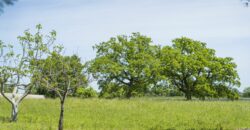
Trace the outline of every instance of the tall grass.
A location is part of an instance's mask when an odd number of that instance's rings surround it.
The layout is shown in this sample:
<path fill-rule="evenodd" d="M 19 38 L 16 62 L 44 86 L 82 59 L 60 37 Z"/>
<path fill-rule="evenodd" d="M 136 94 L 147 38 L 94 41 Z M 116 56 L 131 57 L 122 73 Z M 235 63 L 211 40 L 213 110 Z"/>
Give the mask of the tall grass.
<path fill-rule="evenodd" d="M 117 130 L 137 130 L 146 129 L 150 130 L 165 129 L 173 130 L 186 129 L 231 129 L 233 130 L 246 128 L 250 128 L 250 102 L 244 101 L 196 101 L 168 100 L 160 99 L 162 100 L 147 98 L 142 98 L 127 100 L 122 100 L 116 99 L 112 100 L 98 99 L 80 99 L 70 98 L 66 100 L 64 125 L 66 130 L 106 130 L 112 129 Z M 53 130 L 57 129 L 59 114 L 59 100 L 48 99 L 44 100 L 26 99 L 20 107 L 19 118 L 17 123 L 9 123 L 10 109 L 10 105 L 4 100 L 0 98 L 0 130 Z"/>

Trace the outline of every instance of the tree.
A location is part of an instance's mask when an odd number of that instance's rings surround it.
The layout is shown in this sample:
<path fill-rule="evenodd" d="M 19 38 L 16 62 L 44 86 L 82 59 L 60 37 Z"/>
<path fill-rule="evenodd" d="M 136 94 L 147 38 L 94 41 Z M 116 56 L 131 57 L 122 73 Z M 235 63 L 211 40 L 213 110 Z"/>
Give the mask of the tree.
<path fill-rule="evenodd" d="M 118 88 L 116 83 L 110 83 L 106 84 L 101 84 L 105 86 L 101 86 L 99 87 L 103 89 L 102 90 L 99 95 L 99 97 L 104 98 L 123 98 L 127 95 L 126 94 L 125 90 L 124 90 L 126 86 L 119 86 Z"/>
<path fill-rule="evenodd" d="M 164 74 L 169 80 L 171 84 L 175 86 L 184 93 L 187 100 L 191 100 L 193 96 L 203 99 L 206 97 L 223 97 L 227 96 L 227 97 L 232 99 L 236 97 L 233 88 L 235 86 L 240 86 L 240 82 L 238 74 L 236 69 L 237 65 L 234 63 L 232 58 L 228 57 L 224 58 L 218 57 L 215 54 L 215 50 L 207 48 L 205 43 L 198 41 L 193 40 L 185 37 L 177 38 L 177 39 L 173 40 L 173 47 L 165 46 L 162 50 L 161 57 L 162 63 L 165 67 L 164 68 Z"/>
<path fill-rule="evenodd" d="M 243 95 L 241 96 L 246 97 L 250 97 L 250 87 L 248 87 L 243 90 Z"/>
<path fill-rule="evenodd" d="M 79 58 L 77 55 L 73 55 L 71 56 L 64 56 L 65 60 L 69 61 L 71 64 L 70 68 L 75 68 L 76 73 L 78 73 L 80 77 L 79 77 L 83 83 L 81 84 L 85 86 L 76 86 L 79 87 L 85 90 L 86 85 L 87 87 L 88 81 L 86 77 L 83 72 L 84 70 L 84 66 L 81 62 L 80 56 Z M 54 98 L 58 97 L 58 94 L 52 89 L 48 89 L 46 84 L 40 84 L 40 86 L 35 90 L 37 94 L 41 94 L 46 96 L 47 97 Z M 73 88 L 69 94 L 71 94 L 72 96 L 76 96 L 78 95 L 77 93 L 77 89 L 79 88 Z M 45 68 L 49 66 L 45 66 L 43 69 L 44 72 L 50 71 L 48 70 L 51 68 Z M 42 63 L 44 63 L 44 60 L 41 60 Z M 41 74 L 45 75 L 45 73 L 43 73 Z M 69 74 L 74 74 L 75 73 L 71 73 Z M 73 77 L 75 75 L 72 75 L 72 76 Z M 53 59 L 56 60 L 58 59 Z"/>
<path fill-rule="evenodd" d="M 78 88 L 77 89 L 75 95 L 76 96 L 82 98 L 88 98 L 97 97 L 97 92 L 91 87 L 80 87 Z"/>
<path fill-rule="evenodd" d="M 37 78 L 37 64 L 33 64 L 37 61 L 45 54 L 46 54 L 48 50 L 48 46 L 53 44 L 55 39 L 55 32 L 53 31 L 47 37 L 47 41 L 43 40 L 43 36 L 40 32 L 42 28 L 41 25 L 37 25 L 37 31 L 34 35 L 27 31 L 24 32 L 24 36 L 19 36 L 18 38 L 20 42 L 20 46 L 15 49 L 21 49 L 20 53 L 14 54 L 14 50 L 12 45 L 4 45 L 2 42 L 0 43 L 1 55 L 0 77 L 1 91 L 2 96 L 12 105 L 11 121 L 17 121 L 18 109 L 19 105 L 24 98 L 28 95 L 32 87 L 36 85 L 34 81 L 31 77 Z M 13 92 L 9 95 L 5 94 L 5 90 L 10 90 L 7 92 Z M 20 51 L 15 51 L 18 52 Z"/>
<path fill-rule="evenodd" d="M 0 12 L 2 12 L 5 5 L 13 5 L 15 1 L 18 1 L 16 0 L 0 0 Z"/>
<path fill-rule="evenodd" d="M 58 130 L 63 130 L 64 109 L 64 105 L 67 95 L 72 92 L 76 90 L 77 87 L 83 86 L 86 84 L 86 80 L 81 71 L 83 66 L 79 63 L 80 59 L 76 56 L 75 55 L 71 56 L 64 56 L 61 54 L 62 48 L 63 50 L 62 46 L 58 46 L 56 47 L 55 47 L 53 52 L 51 52 L 50 56 L 43 60 L 40 60 L 41 66 L 39 75 L 39 79 L 40 85 L 46 87 L 49 91 L 53 91 L 56 93 L 60 100 L 60 104 L 61 106 L 59 122 L 58 126 Z"/>
<path fill-rule="evenodd" d="M 177 88 L 173 86 L 158 85 L 154 87 L 150 90 L 150 95 L 155 96 L 183 96 L 182 92 L 180 92 Z"/>
<path fill-rule="evenodd" d="M 119 88 L 123 88 L 125 92 L 125 97 L 129 98 L 136 95 L 144 95 L 150 85 L 156 84 L 157 79 L 159 75 L 159 69 L 161 68 L 160 61 L 157 57 L 160 51 L 160 47 L 155 45 L 151 45 L 152 43 L 151 38 L 143 36 L 138 33 L 133 33 L 131 37 L 123 36 L 118 36 L 115 38 L 111 38 L 109 41 L 100 43 L 94 47 L 97 51 L 96 58 L 89 63 L 89 72 L 92 73 L 93 77 L 98 80 L 99 87 L 103 90 L 100 91 L 106 91 L 105 87 L 110 86 L 110 84 L 114 85 Z"/>

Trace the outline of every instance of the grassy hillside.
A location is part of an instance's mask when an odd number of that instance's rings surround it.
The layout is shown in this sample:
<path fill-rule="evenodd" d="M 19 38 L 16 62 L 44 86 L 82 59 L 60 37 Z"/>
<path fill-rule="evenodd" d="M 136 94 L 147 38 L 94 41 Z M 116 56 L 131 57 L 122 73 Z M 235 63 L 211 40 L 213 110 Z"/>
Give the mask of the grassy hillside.
<path fill-rule="evenodd" d="M 127 100 L 123 100 L 85 99 L 87 100 L 70 98 L 66 101 L 65 116 L 65 130 L 77 130 L 94 129 L 101 130 L 105 129 L 110 130 L 110 129 L 121 130 L 136 130 L 147 129 L 151 130 L 162 129 L 176 130 L 183 129 L 231 129 L 250 128 L 250 102 L 246 101 L 204 101 L 206 102 L 198 101 L 190 101 L 142 98 Z M 0 130 L 53 130 L 57 129 L 57 125 L 59 112 L 59 100 L 48 99 L 44 100 L 26 99 L 20 107 L 19 119 L 17 123 L 9 123 L 10 107 L 6 100 L 0 99 Z"/>

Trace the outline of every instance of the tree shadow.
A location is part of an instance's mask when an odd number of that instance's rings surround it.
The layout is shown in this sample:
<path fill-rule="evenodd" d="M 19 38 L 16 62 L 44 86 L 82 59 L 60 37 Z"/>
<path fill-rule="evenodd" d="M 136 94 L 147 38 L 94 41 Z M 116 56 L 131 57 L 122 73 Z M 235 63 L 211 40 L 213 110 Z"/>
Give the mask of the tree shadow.
<path fill-rule="evenodd" d="M 0 116 L 0 122 L 4 123 L 9 122 L 11 122 L 9 117 Z"/>

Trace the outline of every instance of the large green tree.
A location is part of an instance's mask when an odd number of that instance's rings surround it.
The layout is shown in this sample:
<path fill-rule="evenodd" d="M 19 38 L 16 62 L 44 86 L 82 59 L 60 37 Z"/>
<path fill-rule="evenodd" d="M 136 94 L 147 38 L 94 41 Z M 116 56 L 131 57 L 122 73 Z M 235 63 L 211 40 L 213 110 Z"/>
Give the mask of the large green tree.
<path fill-rule="evenodd" d="M 223 97 L 228 96 L 226 97 L 233 99 L 238 97 L 233 88 L 235 86 L 239 86 L 240 82 L 238 74 L 236 70 L 236 65 L 230 57 L 223 58 L 215 56 L 215 50 L 207 48 L 205 43 L 198 41 L 193 40 L 185 37 L 177 38 L 177 39 L 173 40 L 173 47 L 166 46 L 162 48 L 161 58 L 162 64 L 164 67 L 163 75 L 164 75 L 169 79 L 170 83 L 176 87 L 185 94 L 186 100 L 191 100 L 193 96 L 205 99 L 205 97 Z"/>
<path fill-rule="evenodd" d="M 129 98 L 136 95 L 143 95 L 147 91 L 149 87 L 151 87 L 156 84 L 160 75 L 159 74 L 161 67 L 160 61 L 158 57 L 160 51 L 160 47 L 152 44 L 151 38 L 141 35 L 138 33 L 133 33 L 132 36 L 118 36 L 115 38 L 111 38 L 109 41 L 100 43 L 94 47 L 97 51 L 96 58 L 89 62 L 89 72 L 92 73 L 93 77 L 98 80 L 99 87 L 101 88 L 102 92 L 100 93 L 105 93 L 102 91 L 110 90 L 105 88 L 110 86 L 110 85 L 114 86 L 118 88 L 122 88 L 125 97 Z M 120 89 L 112 89 L 115 90 L 122 90 Z"/>

